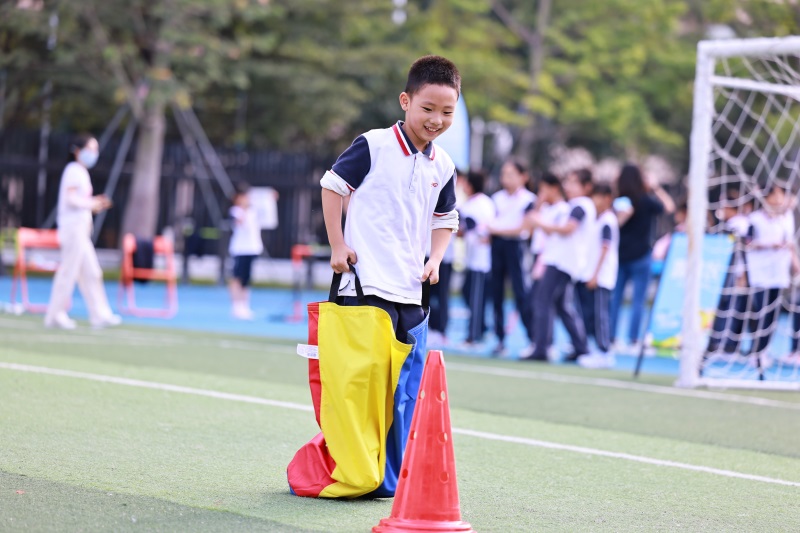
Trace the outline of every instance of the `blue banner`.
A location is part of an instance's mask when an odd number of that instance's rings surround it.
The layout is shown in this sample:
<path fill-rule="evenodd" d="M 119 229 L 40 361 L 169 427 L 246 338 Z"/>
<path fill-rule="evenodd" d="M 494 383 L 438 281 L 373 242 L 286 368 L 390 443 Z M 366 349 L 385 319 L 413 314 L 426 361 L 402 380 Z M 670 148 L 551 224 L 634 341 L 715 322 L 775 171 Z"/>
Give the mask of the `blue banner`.
<path fill-rule="evenodd" d="M 688 241 L 686 233 L 673 233 L 653 306 L 649 330 L 652 336 L 653 346 L 665 348 L 675 348 L 680 347 L 684 296 L 687 271 Z M 734 239 L 731 235 L 717 234 L 705 234 L 703 242 L 700 306 L 701 323 L 704 331 L 711 327 L 734 249 Z"/>
<path fill-rule="evenodd" d="M 443 133 L 440 137 L 436 139 L 435 143 L 443 148 L 449 154 L 457 168 L 461 171 L 465 172 L 469 170 L 470 152 L 470 124 L 468 111 L 462 94 L 458 101 L 456 111 L 453 118 L 453 122 L 448 130 Z"/>

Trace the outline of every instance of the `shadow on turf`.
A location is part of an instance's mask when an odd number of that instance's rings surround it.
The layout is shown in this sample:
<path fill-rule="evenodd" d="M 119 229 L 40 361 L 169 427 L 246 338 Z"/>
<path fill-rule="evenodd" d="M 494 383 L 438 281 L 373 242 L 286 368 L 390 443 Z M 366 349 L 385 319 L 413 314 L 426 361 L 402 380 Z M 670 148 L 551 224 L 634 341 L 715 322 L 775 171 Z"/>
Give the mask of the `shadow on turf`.
<path fill-rule="evenodd" d="M 120 493 L 115 491 L 81 487 L 12 473 L 0 472 L 0 507 L 3 511 L 0 520 L 0 530 L 31 531 L 187 531 L 220 532 L 241 531 L 254 532 L 303 533 L 311 531 L 268 520 L 237 514 L 232 512 L 187 506 L 153 497 Z"/>

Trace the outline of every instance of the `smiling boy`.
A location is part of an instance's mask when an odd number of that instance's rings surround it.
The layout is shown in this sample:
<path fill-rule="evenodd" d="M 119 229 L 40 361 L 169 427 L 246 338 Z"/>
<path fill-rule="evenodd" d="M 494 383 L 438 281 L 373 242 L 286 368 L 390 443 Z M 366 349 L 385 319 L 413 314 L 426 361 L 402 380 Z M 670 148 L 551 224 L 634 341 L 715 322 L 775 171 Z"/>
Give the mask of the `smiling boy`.
<path fill-rule="evenodd" d="M 421 305 L 422 282 L 429 279 L 432 284 L 438 283 L 440 264 L 452 234 L 458 227 L 455 190 L 455 166 L 448 154 L 432 142 L 451 126 L 460 92 L 460 74 L 452 62 L 440 56 L 425 56 L 412 63 L 405 90 L 399 95 L 399 103 L 406 117 L 389 128 L 372 130 L 359 136 L 321 179 L 324 221 L 332 250 L 331 265 L 336 273 L 348 273 L 349 265 L 356 265 L 366 298 L 366 304 L 386 310 L 391 318 L 398 339 L 408 343 L 408 331 L 421 323 L 426 315 Z M 355 290 L 351 274 L 344 275 L 339 294 L 345 297 L 345 305 L 356 305 Z M 344 231 L 341 227 L 343 199 L 351 196 Z M 430 259 L 424 263 L 427 239 L 431 237 Z"/>

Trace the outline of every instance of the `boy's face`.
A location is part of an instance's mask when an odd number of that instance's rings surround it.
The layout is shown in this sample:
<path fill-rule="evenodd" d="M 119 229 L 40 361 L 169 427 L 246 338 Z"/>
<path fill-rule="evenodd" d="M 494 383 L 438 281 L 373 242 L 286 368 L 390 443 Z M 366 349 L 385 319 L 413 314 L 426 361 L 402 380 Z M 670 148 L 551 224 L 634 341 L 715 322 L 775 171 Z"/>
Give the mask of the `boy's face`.
<path fill-rule="evenodd" d="M 551 205 L 554 201 L 553 187 L 546 183 L 539 183 L 539 199 Z"/>
<path fill-rule="evenodd" d="M 250 204 L 249 194 L 238 194 L 235 199 L 234 203 L 239 207 L 244 208 L 244 209 L 249 208 Z"/>
<path fill-rule="evenodd" d="M 525 185 L 527 183 L 528 179 L 527 175 L 520 172 L 512 162 L 507 162 L 501 167 L 500 184 L 507 192 L 514 192 Z"/>
<path fill-rule="evenodd" d="M 785 194 L 784 190 L 776 186 L 765 199 L 766 204 L 770 207 L 772 211 L 778 213 L 783 212 L 786 206 L 786 201 Z"/>
<path fill-rule="evenodd" d="M 539 188 L 539 196 L 541 200 L 549 204 L 552 204 L 558 201 L 560 193 L 558 187 L 556 187 L 547 183 L 540 183 Z"/>
<path fill-rule="evenodd" d="M 737 210 L 736 206 L 730 205 L 725 205 L 718 211 L 717 215 L 719 219 L 723 221 L 727 221 L 733 218 L 737 214 Z M 677 220 L 677 212 L 676 214 L 676 222 Z"/>
<path fill-rule="evenodd" d="M 566 197 L 570 200 L 584 195 L 584 188 L 581 184 L 579 179 L 577 175 L 573 173 L 567 175 L 563 182 L 563 187 Z"/>
<path fill-rule="evenodd" d="M 598 214 L 602 213 L 610 209 L 612 205 L 613 199 L 611 195 L 603 194 L 592 194 L 592 199 Z"/>
<path fill-rule="evenodd" d="M 449 128 L 452 123 L 458 99 L 458 93 L 454 88 L 442 85 L 426 84 L 412 95 L 405 92 L 401 93 L 400 98 L 401 107 L 405 112 L 405 131 L 416 148 L 421 151 L 431 142 Z"/>

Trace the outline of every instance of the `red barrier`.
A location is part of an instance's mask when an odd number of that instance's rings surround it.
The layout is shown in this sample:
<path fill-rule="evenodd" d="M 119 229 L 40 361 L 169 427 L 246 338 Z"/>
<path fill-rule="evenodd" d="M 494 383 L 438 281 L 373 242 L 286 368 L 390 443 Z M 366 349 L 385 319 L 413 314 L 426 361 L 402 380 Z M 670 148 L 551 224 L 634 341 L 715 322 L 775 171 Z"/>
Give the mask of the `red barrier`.
<path fill-rule="evenodd" d="M 28 249 L 59 249 L 59 244 L 56 230 L 35 229 L 22 227 L 17 230 L 16 241 L 16 257 L 12 282 L 10 300 L 13 305 L 16 301 L 17 290 L 19 286 L 20 298 L 24 310 L 33 313 L 44 313 L 47 307 L 47 303 L 32 303 L 29 299 L 27 276 L 27 272 L 54 272 L 57 267 L 45 266 L 29 261 L 27 254 Z"/>
<path fill-rule="evenodd" d="M 172 318 L 177 312 L 178 308 L 177 285 L 177 278 L 173 244 L 171 240 L 160 236 L 155 237 L 153 243 L 154 261 L 159 255 L 164 257 L 165 268 L 139 268 L 133 266 L 133 256 L 136 251 L 137 245 L 135 236 L 129 233 L 123 237 L 123 253 L 118 300 L 120 312 L 134 316 L 143 317 Z M 166 285 L 166 293 L 165 308 L 141 308 L 136 305 L 134 283 L 134 279 L 158 281 L 163 281 Z"/>

